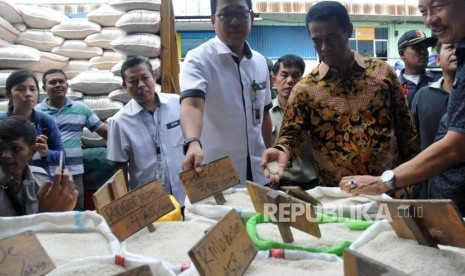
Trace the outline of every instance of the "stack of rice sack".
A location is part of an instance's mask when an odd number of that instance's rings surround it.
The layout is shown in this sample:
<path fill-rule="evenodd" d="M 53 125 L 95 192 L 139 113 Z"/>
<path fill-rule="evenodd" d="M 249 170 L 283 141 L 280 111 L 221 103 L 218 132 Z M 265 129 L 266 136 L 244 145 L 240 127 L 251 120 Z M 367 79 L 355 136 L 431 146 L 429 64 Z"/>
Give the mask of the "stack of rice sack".
<path fill-rule="evenodd" d="M 68 97 L 80 100 L 94 110 L 101 120 L 105 120 L 112 116 L 130 100 L 130 96 L 122 86 L 120 71 L 121 65 L 127 57 L 141 55 L 150 58 L 154 70 L 160 75 L 160 55 L 161 41 L 159 35 L 161 19 L 160 12 L 161 0 L 113 0 L 87 13 L 86 18 L 70 18 L 64 14 L 51 8 L 29 5 L 15 5 L 7 0 L 0 0 L 0 111 L 6 111 L 7 103 L 4 97 L 6 79 L 14 71 L 20 69 L 28 69 L 36 73 L 39 81 L 41 81 L 42 73 L 52 68 L 62 69 L 67 76 L 69 83 Z M 96 147 L 105 146 L 106 142 L 97 135 L 85 130 L 82 142 L 87 147 Z M 48 95 L 41 90 L 39 102 Z M 161 86 L 157 86 L 158 92 Z"/>

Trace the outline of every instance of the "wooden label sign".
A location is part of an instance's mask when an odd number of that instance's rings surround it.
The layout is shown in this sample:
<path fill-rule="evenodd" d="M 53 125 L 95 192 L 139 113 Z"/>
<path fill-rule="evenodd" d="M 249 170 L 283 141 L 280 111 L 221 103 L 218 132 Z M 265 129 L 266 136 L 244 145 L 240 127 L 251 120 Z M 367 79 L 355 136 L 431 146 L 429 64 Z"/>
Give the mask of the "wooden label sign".
<path fill-rule="evenodd" d="M 436 244 L 439 244 L 465 248 L 465 223 L 455 204 L 452 200 L 440 199 L 434 200 L 379 200 L 378 203 L 380 209 L 390 223 L 397 236 L 401 238 L 415 240 L 423 245 L 436 247 Z"/>
<path fill-rule="evenodd" d="M 253 182 L 246 181 L 246 186 L 256 211 L 270 218 L 276 218 L 276 222 L 283 222 L 287 223 L 292 227 L 317 237 L 321 237 L 319 226 L 318 226 L 314 211 L 310 204 L 306 202 L 283 193 Z M 279 205 L 270 198 L 282 199 Z"/>
<path fill-rule="evenodd" d="M 19 234 L 0 240 L 0 275 L 27 275 L 31 276 L 38 275 L 44 275 L 56 268 L 55 265 L 46 252 L 35 235 L 31 230 L 23 233 Z"/>
<path fill-rule="evenodd" d="M 253 260 L 258 251 L 253 244 L 240 218 L 235 210 L 231 210 L 228 214 L 203 237 L 188 253 L 188 254 L 201 276 L 232 275 L 243 275 L 247 268 Z"/>
<path fill-rule="evenodd" d="M 229 157 L 225 157 L 202 166 L 202 172 L 199 173 L 194 170 L 186 171 L 179 174 L 180 180 L 191 203 L 195 203 L 227 189 L 240 183 L 240 179 L 237 174 L 232 162 Z"/>
<path fill-rule="evenodd" d="M 288 194 L 294 197 L 312 204 L 313 205 L 321 205 L 321 203 L 316 199 L 312 196 L 305 192 L 301 187 L 297 186 L 284 186 L 280 188 L 282 190 Z"/>
<path fill-rule="evenodd" d="M 101 209 L 100 213 L 105 219 L 117 238 L 121 241 L 127 238 L 149 224 L 153 223 L 154 221 L 175 209 L 168 195 L 165 195 L 163 188 L 157 180 L 144 185 L 113 201 Z"/>
<path fill-rule="evenodd" d="M 145 265 L 128 270 L 127 271 L 116 274 L 113 276 L 153 276 L 152 272 L 149 265 L 145 264 L 147 265 Z"/>

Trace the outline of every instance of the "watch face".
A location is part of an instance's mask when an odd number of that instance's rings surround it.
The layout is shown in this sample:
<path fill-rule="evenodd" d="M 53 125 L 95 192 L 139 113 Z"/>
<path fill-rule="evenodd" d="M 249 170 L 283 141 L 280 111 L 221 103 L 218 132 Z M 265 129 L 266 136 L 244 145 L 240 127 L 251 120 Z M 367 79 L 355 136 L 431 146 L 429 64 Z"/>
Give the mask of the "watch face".
<path fill-rule="evenodd" d="M 383 182 L 389 182 L 393 181 L 394 177 L 394 172 L 392 170 L 388 170 L 383 173 L 381 177 Z"/>

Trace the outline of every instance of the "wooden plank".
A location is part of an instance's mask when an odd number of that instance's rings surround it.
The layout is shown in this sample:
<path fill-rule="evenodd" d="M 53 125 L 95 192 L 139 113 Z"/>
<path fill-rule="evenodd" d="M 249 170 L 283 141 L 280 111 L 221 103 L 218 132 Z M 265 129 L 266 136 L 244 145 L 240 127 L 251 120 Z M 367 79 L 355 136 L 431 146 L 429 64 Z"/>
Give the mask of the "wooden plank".
<path fill-rule="evenodd" d="M 127 271 L 116 274 L 113 276 L 151 276 L 153 275 L 149 265 L 145 264 L 145 265 L 131 269 L 127 270 Z"/>
<path fill-rule="evenodd" d="M 309 203 L 313 205 L 321 205 L 321 203 L 316 199 L 307 193 L 301 187 L 297 186 L 282 186 L 281 189 L 282 190 L 288 194 L 294 197 Z"/>
<path fill-rule="evenodd" d="M 240 218 L 235 210 L 231 210 L 224 218 L 209 231 L 205 235 L 188 253 L 188 254 L 200 275 L 204 276 L 229 275 L 243 275 L 257 253 L 257 250 L 253 244 Z"/>
<path fill-rule="evenodd" d="M 161 27 L 160 31 L 161 41 L 161 51 L 160 55 L 161 63 L 161 81 L 162 91 L 168 93 L 179 93 L 179 67 L 177 43 L 176 37 L 175 20 L 172 3 L 172 0 L 162 0 L 161 11 Z"/>
<path fill-rule="evenodd" d="M 0 240 L 0 275 L 27 275 L 31 276 L 38 275 L 44 275 L 56 268 L 55 265 L 44 249 L 35 235 L 32 231 L 28 231 L 5 238 Z"/>
<path fill-rule="evenodd" d="M 152 223 L 159 218 L 175 209 L 168 195 L 165 195 L 162 185 L 157 181 L 152 181 L 103 206 L 101 209 L 101 214 L 106 220 L 112 231 L 119 240 L 122 241 L 135 233 L 144 227 Z"/>
<path fill-rule="evenodd" d="M 186 171 L 179 174 L 180 179 L 187 196 L 191 203 L 195 203 L 225 190 L 240 183 L 240 179 L 237 174 L 232 162 L 229 157 L 224 157 L 202 166 L 202 171 L 200 174 L 194 170 Z"/>
<path fill-rule="evenodd" d="M 402 205 L 397 208 L 397 214 L 404 219 L 400 220 L 404 227 L 410 230 L 411 234 L 417 242 L 421 245 L 438 248 L 437 243 L 431 235 L 428 230 L 425 226 L 422 220 L 415 216 L 409 216 L 414 212 L 414 208 L 410 205 Z"/>
<path fill-rule="evenodd" d="M 411 228 L 407 227 L 412 224 L 412 219 L 421 221 L 424 226 L 431 235 L 435 243 L 452 246 L 465 248 L 465 223 L 457 207 L 453 201 L 449 200 L 379 200 L 378 203 L 380 209 L 389 221 L 398 237 L 406 239 L 418 240 Z M 411 206 L 408 210 L 404 210 L 403 213 L 399 214 L 399 207 L 407 205 Z M 406 217 L 409 221 L 405 221 Z M 417 227 L 420 224 L 416 223 Z"/>
<path fill-rule="evenodd" d="M 388 265 L 382 263 L 350 249 L 344 249 L 344 275 L 351 276 L 370 276 L 374 275 L 393 276 L 406 276 L 408 275 Z"/>
<path fill-rule="evenodd" d="M 120 169 L 106 182 L 93 194 L 93 199 L 94 205 L 97 211 L 100 212 L 100 209 L 122 195 L 126 195 L 128 191 L 127 189 L 127 185 L 124 174 L 123 170 Z"/>
<path fill-rule="evenodd" d="M 246 186 L 256 211 L 267 216 L 269 214 L 274 212 L 276 220 L 282 222 L 288 222 L 291 227 L 298 229 L 304 232 L 319 238 L 321 234 L 319 227 L 317 223 L 314 211 L 309 203 L 272 189 L 246 180 Z M 278 206 L 273 202 L 269 198 L 282 197 L 281 204 L 284 203 L 285 205 Z"/>
<path fill-rule="evenodd" d="M 225 197 L 224 197 L 223 193 L 216 193 L 218 194 L 214 194 L 213 196 L 217 205 L 223 205 L 226 201 Z"/>

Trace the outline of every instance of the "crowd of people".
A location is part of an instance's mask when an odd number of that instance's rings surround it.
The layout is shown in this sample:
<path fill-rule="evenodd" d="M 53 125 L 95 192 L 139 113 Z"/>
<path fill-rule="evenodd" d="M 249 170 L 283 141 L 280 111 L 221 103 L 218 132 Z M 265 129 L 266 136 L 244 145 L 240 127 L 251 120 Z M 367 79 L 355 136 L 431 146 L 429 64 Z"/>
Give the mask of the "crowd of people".
<path fill-rule="evenodd" d="M 121 67 L 122 84 L 132 99 L 107 122 L 100 121 L 90 108 L 65 96 L 69 87 L 63 70 L 53 69 L 44 73 L 42 83 L 48 97 L 38 104 L 39 84 L 34 74 L 26 70 L 20 70 L 7 77 L 6 94 L 10 101 L 8 111 L 0 116 L 0 216 L 13 216 L 48 211 L 84 210 L 83 157 L 80 141 L 84 127 L 107 139 L 107 158 L 115 170 L 121 169 L 128 174 L 129 189 L 134 189 L 154 179 L 162 184 L 167 194 L 172 194 L 183 205 L 185 194 L 178 176 L 180 172 L 193 169 L 200 173 L 204 164 L 229 155 L 240 178 L 240 187 L 248 180 L 277 189 L 283 186 L 298 186 L 306 190 L 320 185 L 340 188 L 353 195 L 388 193 L 395 198 L 451 198 L 465 215 L 465 149 L 462 143 L 465 139 L 465 73 L 463 69 L 465 38 L 465 0 L 450 0 L 438 6 L 433 0 L 419 0 L 419 8 L 426 26 L 432 30 L 436 37 L 427 37 L 424 32 L 416 30 L 407 31 L 398 40 L 398 51 L 406 67 L 398 75 L 386 61 L 363 56 L 350 48 L 349 39 L 355 31 L 346 8 L 337 1 L 319 1 L 311 7 L 305 18 L 306 29 L 321 62 L 304 77 L 305 63 L 301 57 L 291 54 L 283 55 L 273 64 L 246 42 L 254 20 L 251 0 L 211 0 L 211 20 L 216 36 L 187 53 L 180 75 L 181 95 L 155 92 L 157 76 L 147 58 L 139 56 L 128 58 Z M 442 70 L 441 76 L 431 74 L 426 70 L 429 46 L 437 49 L 436 62 Z M 65 152 L 66 171 L 57 168 L 60 152 Z M 270 172 L 267 164 L 274 161 L 279 163 L 279 173 Z"/>

